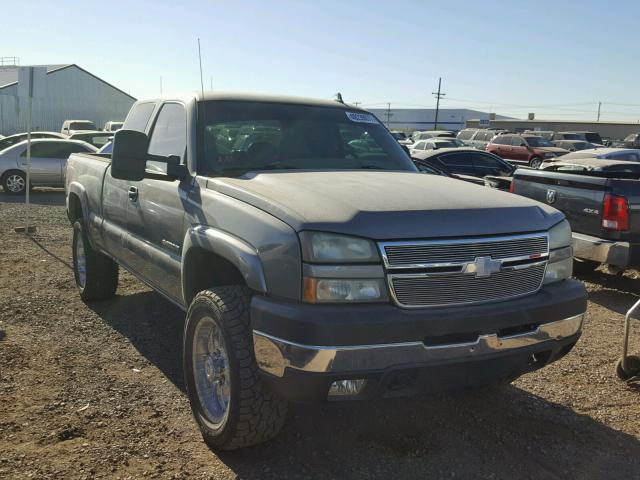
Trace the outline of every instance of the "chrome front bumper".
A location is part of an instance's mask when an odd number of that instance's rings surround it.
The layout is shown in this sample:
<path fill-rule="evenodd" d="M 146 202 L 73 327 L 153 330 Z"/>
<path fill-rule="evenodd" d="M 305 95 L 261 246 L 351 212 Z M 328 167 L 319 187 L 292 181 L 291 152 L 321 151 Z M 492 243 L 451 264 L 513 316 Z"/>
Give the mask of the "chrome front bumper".
<path fill-rule="evenodd" d="M 372 345 L 340 346 L 321 346 L 303 345 L 278 338 L 253 330 L 254 349 L 259 369 L 281 378 L 286 368 L 315 373 L 343 373 L 373 370 L 381 370 L 401 365 L 422 364 L 431 362 L 472 359 L 484 356 L 535 345 L 549 341 L 560 340 L 574 336 L 581 331 L 584 314 L 575 316 L 541 325 L 533 331 L 515 335 L 500 337 L 496 334 L 480 335 L 476 341 L 472 342 L 432 346 L 427 346 L 422 342 L 414 342 Z"/>
<path fill-rule="evenodd" d="M 626 242 L 607 240 L 573 232 L 573 253 L 574 257 L 595 261 L 602 263 L 624 267 L 629 265 L 630 244 Z"/>

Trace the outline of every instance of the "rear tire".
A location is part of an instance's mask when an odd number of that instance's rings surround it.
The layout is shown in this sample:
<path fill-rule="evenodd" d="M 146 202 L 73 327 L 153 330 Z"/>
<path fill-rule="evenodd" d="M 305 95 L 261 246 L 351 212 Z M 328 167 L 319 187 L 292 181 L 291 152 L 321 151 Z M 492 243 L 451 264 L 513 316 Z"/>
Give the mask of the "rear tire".
<path fill-rule="evenodd" d="M 24 195 L 26 191 L 26 176 L 24 172 L 15 170 L 14 171 L 10 171 L 5 174 L 2 179 L 2 185 L 5 193 L 13 195 Z"/>
<path fill-rule="evenodd" d="M 600 263 L 595 261 L 574 258 L 573 263 L 573 270 L 574 274 L 585 275 L 593 273 L 600 265 Z"/>
<path fill-rule="evenodd" d="M 539 169 L 543 161 L 540 157 L 535 157 L 530 160 L 529 165 L 530 167 L 535 169 Z"/>
<path fill-rule="evenodd" d="M 249 310 L 251 291 L 243 286 L 224 286 L 205 290 L 196 295 L 188 310 L 185 326 L 183 353 L 183 364 L 186 387 L 194 417 L 201 431 L 205 443 L 213 450 L 232 450 L 265 442 L 278 434 L 285 422 L 288 403 L 268 389 L 259 376 L 253 348 L 252 330 L 250 325 Z"/>
<path fill-rule="evenodd" d="M 86 235 L 82 221 L 78 219 L 73 226 L 73 265 L 75 281 L 80 293 L 81 298 L 85 301 L 96 300 L 101 300 L 113 297 L 117 288 L 119 271 L 118 264 L 108 257 L 92 248 Z"/>

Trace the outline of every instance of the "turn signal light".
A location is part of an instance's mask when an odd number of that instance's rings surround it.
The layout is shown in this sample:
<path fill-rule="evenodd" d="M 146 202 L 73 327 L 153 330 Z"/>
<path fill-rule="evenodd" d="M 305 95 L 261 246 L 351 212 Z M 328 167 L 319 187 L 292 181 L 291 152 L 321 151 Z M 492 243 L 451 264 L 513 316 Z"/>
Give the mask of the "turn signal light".
<path fill-rule="evenodd" d="M 629 211 L 627 199 L 624 197 L 607 193 L 605 196 L 602 221 L 602 227 L 607 230 L 622 231 L 629 230 Z"/>

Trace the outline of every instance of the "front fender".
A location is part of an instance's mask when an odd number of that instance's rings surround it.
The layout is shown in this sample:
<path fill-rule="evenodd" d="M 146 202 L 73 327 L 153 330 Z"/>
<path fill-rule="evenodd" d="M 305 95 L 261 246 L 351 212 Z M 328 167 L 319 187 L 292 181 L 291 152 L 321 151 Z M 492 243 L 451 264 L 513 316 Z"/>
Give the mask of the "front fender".
<path fill-rule="evenodd" d="M 190 248 L 199 248 L 212 253 L 228 261 L 236 267 L 243 277 L 248 287 L 257 292 L 266 293 L 267 287 L 263 266 L 255 248 L 243 240 L 228 233 L 208 226 L 194 226 L 187 231 L 183 244 L 183 251 L 181 268 L 183 296 L 184 300 L 188 298 L 189 273 L 185 267 L 185 262 L 188 257 Z"/>

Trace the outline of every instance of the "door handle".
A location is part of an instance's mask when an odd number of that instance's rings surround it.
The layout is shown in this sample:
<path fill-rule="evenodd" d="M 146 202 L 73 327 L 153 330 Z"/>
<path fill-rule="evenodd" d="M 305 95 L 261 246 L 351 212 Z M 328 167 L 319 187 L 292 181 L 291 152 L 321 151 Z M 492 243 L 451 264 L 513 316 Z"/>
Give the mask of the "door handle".
<path fill-rule="evenodd" d="M 129 200 L 133 202 L 137 201 L 138 197 L 138 188 L 134 186 L 130 186 L 128 190 L 128 196 Z"/>

